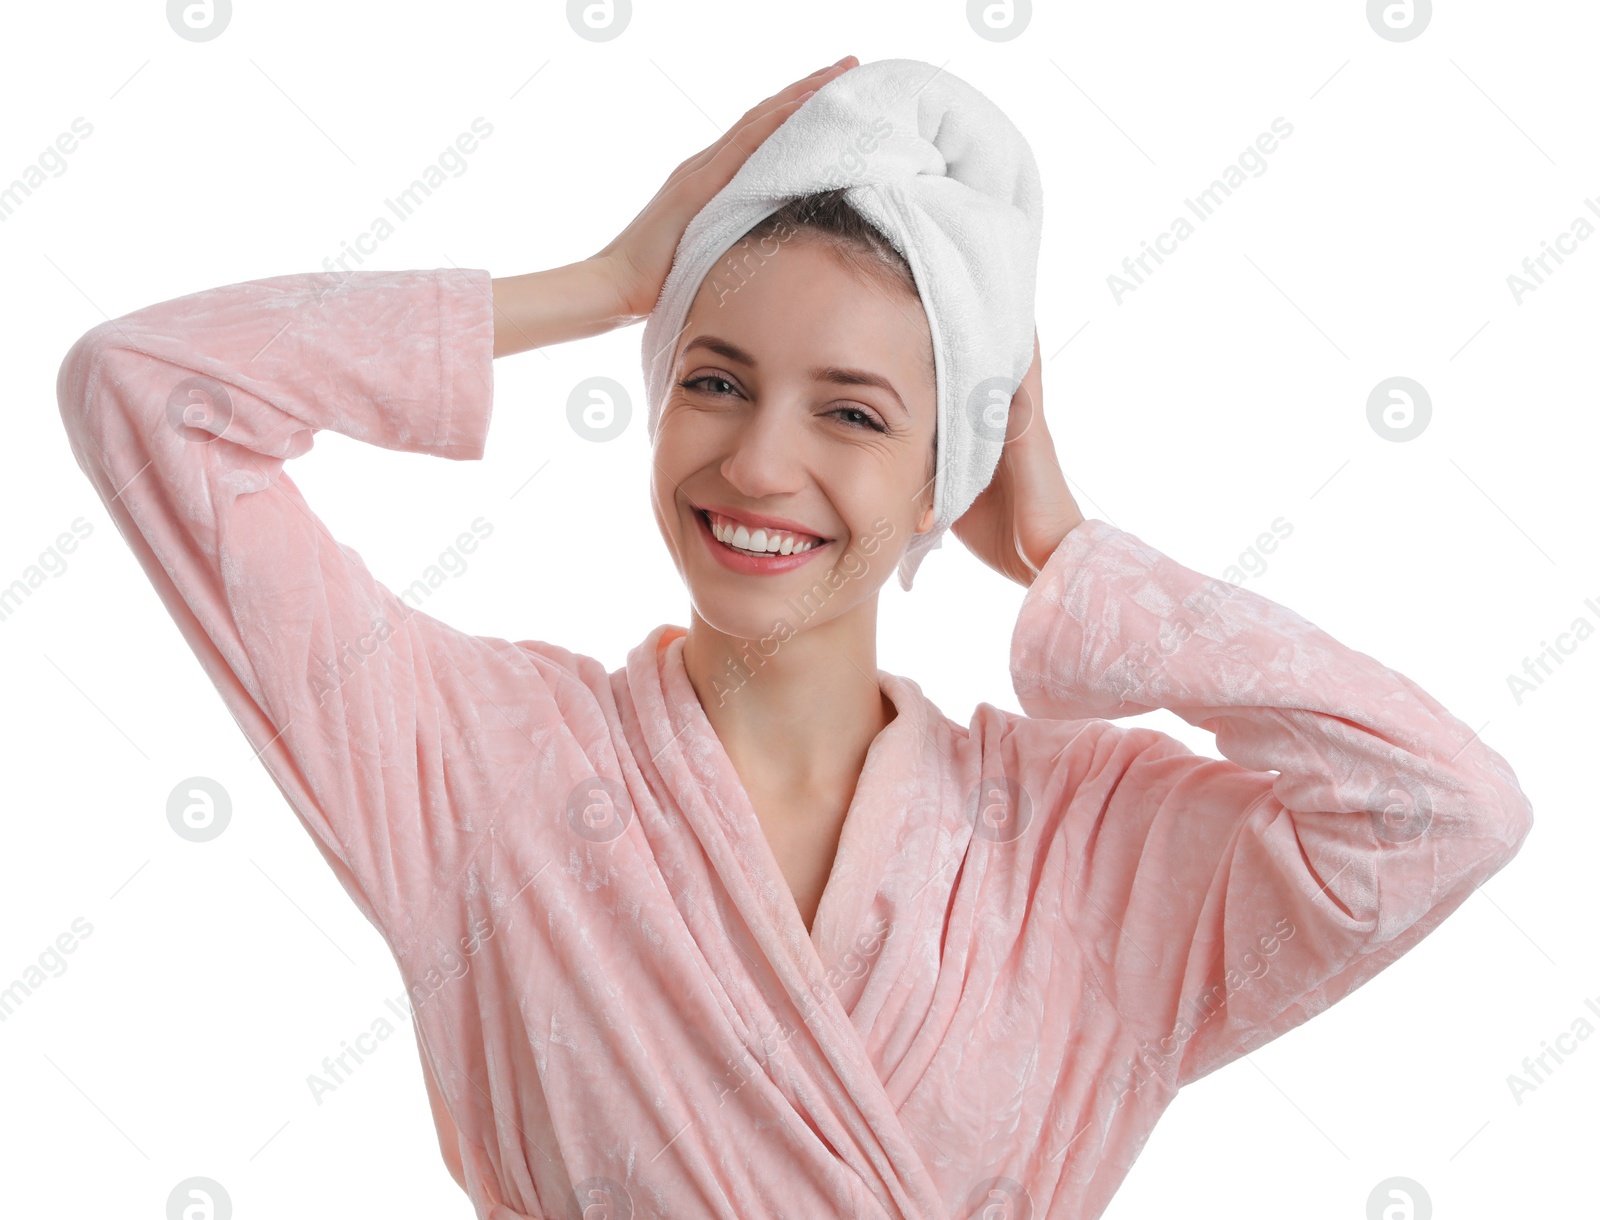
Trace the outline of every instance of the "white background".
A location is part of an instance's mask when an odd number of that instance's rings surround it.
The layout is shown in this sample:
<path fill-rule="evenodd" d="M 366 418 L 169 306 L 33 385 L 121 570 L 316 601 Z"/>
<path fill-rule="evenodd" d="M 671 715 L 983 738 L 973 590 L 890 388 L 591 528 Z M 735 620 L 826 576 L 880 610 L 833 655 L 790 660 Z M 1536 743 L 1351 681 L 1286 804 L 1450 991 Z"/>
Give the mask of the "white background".
<path fill-rule="evenodd" d="M 220 38 L 190 43 L 148 2 L 12 6 L 0 51 L 0 184 L 17 177 L 81 115 L 94 133 L 0 224 L 8 442 L 0 451 L 0 586 L 18 578 L 81 515 L 94 532 L 0 627 L 7 796 L 0 880 L 0 988 L 19 976 L 79 916 L 94 926 L 67 964 L 0 1024 L 0 1142 L 13 1214 L 161 1218 L 172 1186 L 193 1174 L 221 1181 L 243 1217 L 471 1216 L 439 1157 L 409 1026 L 318 1105 L 305 1080 L 404 990 L 397 969 L 245 742 L 72 458 L 53 399 L 57 366 L 74 338 L 105 318 L 214 285 L 322 267 L 480 115 L 494 132 L 365 265 L 526 272 L 586 258 L 612 238 L 674 169 L 762 97 L 839 56 L 919 58 L 964 78 L 999 103 L 1034 145 L 1047 205 L 1037 305 L 1049 423 L 1079 504 L 1198 570 L 1218 575 L 1281 515 L 1294 529 L 1250 586 L 1415 680 L 1511 761 L 1537 817 L 1522 853 L 1411 954 L 1315 1020 L 1184 1091 L 1163 1118 L 1106 1216 L 1364 1218 L 1371 1188 L 1393 1174 L 1421 1182 L 1441 1219 L 1591 1214 L 1600 1036 L 1517 1104 L 1506 1078 L 1600 1000 L 1595 918 L 1594 692 L 1600 640 L 1588 640 L 1519 705 L 1506 678 L 1580 616 L 1600 626 L 1594 497 L 1597 240 L 1587 241 L 1519 304 L 1506 278 L 1600 200 L 1593 78 L 1598 16 L 1590 4 L 1447 4 L 1412 42 L 1380 39 L 1358 2 L 1046 6 L 1008 43 L 978 37 L 959 2 L 825 0 L 800 6 L 639 0 L 623 35 L 603 44 L 579 38 L 559 4 L 240 3 Z M 616 667 L 655 624 L 687 621 L 687 599 L 649 515 L 639 327 L 498 361 L 489 452 L 478 464 L 381 451 L 325 432 L 292 475 L 325 522 L 393 589 L 409 584 L 480 514 L 495 530 L 427 609 L 470 632 L 557 642 Z M 882 594 L 879 666 L 914 679 L 959 724 L 979 700 L 1014 709 L 1006 652 L 1021 593 L 947 538 L 905 595 L 891 579 Z M 1192 237 L 1119 305 L 1106 280 L 1281 116 L 1294 132 Z M 216 778 L 233 796 L 233 824 L 212 843 L 185 842 L 165 822 L 167 793 L 195 774 Z M 629 387 L 635 422 L 609 444 L 581 439 L 565 420 L 568 389 L 597 374 Z M 1426 386 L 1434 415 L 1421 437 L 1395 444 L 1367 423 L 1367 393 L 1395 374 Z M 1145 720 L 1214 755 L 1212 738 L 1163 712 Z"/>

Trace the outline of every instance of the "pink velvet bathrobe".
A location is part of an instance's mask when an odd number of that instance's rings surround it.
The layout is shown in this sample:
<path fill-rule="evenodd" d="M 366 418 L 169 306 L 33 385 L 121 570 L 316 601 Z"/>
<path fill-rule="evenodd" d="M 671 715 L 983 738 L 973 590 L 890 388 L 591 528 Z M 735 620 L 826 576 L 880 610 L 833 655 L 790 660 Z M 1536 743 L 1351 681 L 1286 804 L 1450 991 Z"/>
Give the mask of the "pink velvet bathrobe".
<path fill-rule="evenodd" d="M 471 1201 L 480 1217 L 757 1218 L 1000 1216 L 1084 1220 L 1101 1215 L 1175 1091 L 1321 1012 L 1412 947 L 1513 856 L 1532 824 L 1529 806 L 1508 764 L 1416 684 L 1250 589 L 1199 575 L 1132 535 L 1094 518 L 1070 532 L 1027 593 L 1011 638 L 1011 675 L 1025 716 L 980 703 L 966 726 L 947 719 L 912 680 L 877 672 L 898 714 L 871 745 L 809 936 L 738 777 L 685 677 L 682 628 L 658 625 L 614 672 L 552 643 L 471 636 L 406 605 L 327 532 L 282 467 L 325 429 L 393 449 L 475 460 L 484 453 L 493 391 L 490 275 L 480 269 L 287 275 L 199 292 L 94 327 L 67 354 L 57 391 L 74 452 L 234 716 L 351 896 L 388 942 L 411 994 L 419 1043 L 449 1108 Z M 1198 755 L 1162 732 L 1110 721 L 1158 707 L 1212 732 L 1223 760 Z"/>

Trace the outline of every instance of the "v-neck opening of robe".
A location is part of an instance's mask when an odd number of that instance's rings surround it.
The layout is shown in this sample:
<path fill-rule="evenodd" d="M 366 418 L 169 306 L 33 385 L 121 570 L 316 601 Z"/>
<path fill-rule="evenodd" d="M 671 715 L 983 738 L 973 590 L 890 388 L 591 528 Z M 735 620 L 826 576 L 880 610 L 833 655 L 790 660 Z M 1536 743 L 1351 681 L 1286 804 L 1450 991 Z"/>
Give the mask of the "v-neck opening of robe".
<path fill-rule="evenodd" d="M 924 696 L 909 682 L 878 668 L 874 674 L 880 690 L 894 705 L 896 716 L 875 735 L 865 755 L 840 833 L 829 874 L 808 931 L 748 792 L 689 679 L 683 654 L 687 630 L 666 624 L 653 632 L 674 737 L 686 732 L 707 743 L 707 755 L 724 791 L 738 798 L 727 812 L 733 820 L 728 832 L 753 845 L 747 862 L 756 866 L 751 877 L 776 921 L 791 922 L 811 945 L 819 965 L 826 969 L 830 947 L 849 941 L 873 895 L 871 865 L 884 863 L 874 846 L 885 842 L 885 820 L 905 815 L 884 803 L 900 762 L 913 763 L 923 747 L 929 718 Z"/>

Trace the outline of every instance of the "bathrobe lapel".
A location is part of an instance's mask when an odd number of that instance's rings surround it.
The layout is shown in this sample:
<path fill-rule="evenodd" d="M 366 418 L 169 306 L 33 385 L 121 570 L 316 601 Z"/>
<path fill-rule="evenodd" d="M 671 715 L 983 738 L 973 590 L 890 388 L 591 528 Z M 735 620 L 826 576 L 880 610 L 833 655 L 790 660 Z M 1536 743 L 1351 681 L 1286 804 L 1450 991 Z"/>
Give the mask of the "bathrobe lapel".
<path fill-rule="evenodd" d="M 731 1027 L 792 1108 L 794 1118 L 810 1126 L 874 1198 L 917 1220 L 943 1214 L 936 1189 L 901 1121 L 845 1003 L 861 993 L 859 977 L 842 989 L 834 963 L 858 937 L 863 920 L 879 903 L 878 883 L 890 866 L 903 821 L 915 816 L 915 801 L 904 799 L 932 752 L 926 701 L 915 685 L 878 670 L 878 679 L 896 706 L 897 718 L 873 741 L 846 821 L 832 873 L 809 935 L 739 777 L 704 713 L 682 663 L 684 629 L 668 625 L 657 628 L 631 653 L 614 690 L 635 761 L 656 799 L 638 802 L 641 826 L 681 920 L 687 943 L 670 946 L 724 994 Z M 872 968 L 899 969 L 900 956 L 883 953 Z M 938 781 L 924 774 L 922 786 L 937 794 Z"/>

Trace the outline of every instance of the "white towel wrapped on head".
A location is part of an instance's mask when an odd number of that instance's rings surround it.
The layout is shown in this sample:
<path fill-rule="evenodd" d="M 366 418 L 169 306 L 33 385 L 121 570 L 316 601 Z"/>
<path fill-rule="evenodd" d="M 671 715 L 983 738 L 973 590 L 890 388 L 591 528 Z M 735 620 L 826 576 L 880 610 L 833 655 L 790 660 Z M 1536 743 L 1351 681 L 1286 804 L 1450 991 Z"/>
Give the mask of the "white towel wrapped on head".
<path fill-rule="evenodd" d="M 652 441 L 670 388 L 677 348 L 690 307 L 706 275 L 752 227 L 797 197 L 844 186 L 846 201 L 887 237 L 911 267 L 932 335 L 937 393 L 937 449 L 934 527 L 913 539 L 898 568 L 902 587 L 908 590 L 922 559 L 988 484 L 999 461 L 1009 402 L 1032 360 L 1036 277 L 1042 218 L 1042 191 L 1034 156 L 1020 132 L 994 103 L 967 83 L 931 64 L 908 58 L 864 63 L 827 82 L 749 156 L 731 180 L 688 224 L 643 337 L 642 352 Z"/>

